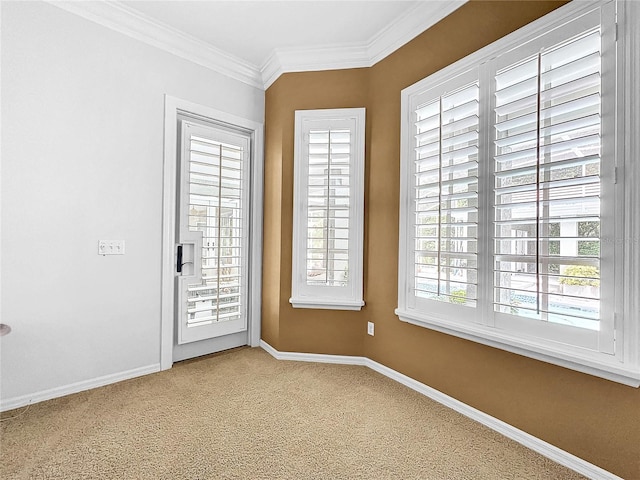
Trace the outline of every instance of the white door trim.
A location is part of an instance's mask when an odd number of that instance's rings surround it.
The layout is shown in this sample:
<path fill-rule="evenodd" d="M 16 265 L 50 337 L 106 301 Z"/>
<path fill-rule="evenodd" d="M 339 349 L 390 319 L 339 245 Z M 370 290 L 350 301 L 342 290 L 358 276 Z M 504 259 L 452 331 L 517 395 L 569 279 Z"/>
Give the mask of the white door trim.
<path fill-rule="evenodd" d="M 264 158 L 263 153 L 263 124 L 165 94 L 164 133 L 163 197 L 162 236 L 161 297 L 161 320 L 160 361 L 161 371 L 171 368 L 173 362 L 175 301 L 174 296 L 176 203 L 178 113 L 182 112 L 210 119 L 215 122 L 235 127 L 251 132 L 252 140 L 251 196 L 251 226 L 249 256 L 249 274 L 248 341 L 251 346 L 260 346 L 261 296 L 263 201 Z"/>

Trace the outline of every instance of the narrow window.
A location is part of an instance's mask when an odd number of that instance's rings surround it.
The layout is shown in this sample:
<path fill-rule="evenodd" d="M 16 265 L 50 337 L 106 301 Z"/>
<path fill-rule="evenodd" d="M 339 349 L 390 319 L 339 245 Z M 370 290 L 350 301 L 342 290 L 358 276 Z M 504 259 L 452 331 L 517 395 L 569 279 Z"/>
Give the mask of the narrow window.
<path fill-rule="evenodd" d="M 295 172 L 293 248 L 292 305 L 298 308 L 318 308 L 359 310 L 364 304 L 362 297 L 364 162 L 364 124 L 365 110 L 351 109 L 296 111 L 294 168 Z"/>
<path fill-rule="evenodd" d="M 494 311 L 524 318 L 594 330 L 600 330 L 601 306 L 600 302 L 601 148 L 601 38 L 599 28 L 595 28 L 498 71 L 495 76 L 496 89 L 494 158 L 495 238 L 495 262 Z"/>
<path fill-rule="evenodd" d="M 478 213 L 478 127 L 479 120 L 478 82 L 474 82 L 437 97 L 415 108 L 414 204 L 415 208 L 415 237 L 414 286 L 417 296 L 462 305 L 475 306 L 477 298 L 477 247 Z"/>

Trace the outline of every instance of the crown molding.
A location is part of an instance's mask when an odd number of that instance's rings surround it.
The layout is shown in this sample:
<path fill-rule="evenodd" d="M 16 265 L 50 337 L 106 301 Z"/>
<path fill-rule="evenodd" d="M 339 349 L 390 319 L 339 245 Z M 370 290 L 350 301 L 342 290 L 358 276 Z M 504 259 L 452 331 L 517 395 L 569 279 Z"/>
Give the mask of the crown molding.
<path fill-rule="evenodd" d="M 149 17 L 117 1 L 86 2 L 74 1 L 46 0 L 52 5 L 202 66 L 257 88 L 266 90 L 282 73 L 370 67 L 384 58 L 457 9 L 469 0 L 436 0 L 422 1 L 399 17 L 369 40 L 365 42 L 337 44 L 308 48 L 291 48 L 275 49 L 261 68 L 198 39 L 184 32 Z"/>
<path fill-rule="evenodd" d="M 265 90 L 283 73 L 369 67 L 378 62 L 441 20 L 467 2 L 469 0 L 438 0 L 436 1 L 422 1 L 399 17 L 368 41 L 364 42 L 329 45 L 312 48 L 290 48 L 276 49 L 264 64 L 261 70 Z"/>
<path fill-rule="evenodd" d="M 419 2 L 415 7 L 408 10 L 394 21 L 369 40 L 367 47 L 367 53 L 372 65 L 383 59 L 456 10 L 469 0 L 432 0 Z"/>
<path fill-rule="evenodd" d="M 48 0 L 48 3 L 101 25 L 192 62 L 257 88 L 264 89 L 260 70 L 254 65 L 183 32 L 151 18 L 116 1 L 89 2 Z"/>
<path fill-rule="evenodd" d="M 365 44 L 343 44 L 338 45 L 308 48 L 298 48 L 276 49 L 267 60 L 261 70 L 265 91 L 283 73 L 343 69 L 365 67 L 372 66 L 367 53 L 367 48 Z"/>

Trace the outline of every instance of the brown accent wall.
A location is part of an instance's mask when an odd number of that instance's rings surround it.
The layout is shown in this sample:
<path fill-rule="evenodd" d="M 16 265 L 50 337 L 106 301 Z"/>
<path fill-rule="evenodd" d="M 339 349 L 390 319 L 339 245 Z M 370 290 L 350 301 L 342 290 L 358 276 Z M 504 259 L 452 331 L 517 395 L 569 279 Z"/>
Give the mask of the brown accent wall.
<path fill-rule="evenodd" d="M 293 309 L 289 302 L 291 291 L 293 200 L 294 112 L 301 109 L 343 108 L 367 106 L 368 96 L 369 69 L 351 69 L 345 70 L 288 74 L 279 78 L 266 92 L 266 103 L 271 107 L 266 115 L 265 158 L 265 210 L 263 282 L 263 339 L 275 348 L 284 351 L 291 351 L 348 355 L 363 355 L 363 326 L 366 322 L 363 312 L 301 309 Z M 367 118 L 367 138 L 370 131 L 369 122 Z"/>
<path fill-rule="evenodd" d="M 279 350 L 349 355 L 363 355 L 392 368 L 624 478 L 640 480 L 640 390 L 401 322 L 394 313 L 397 303 L 397 275 L 399 204 L 400 91 L 408 86 L 566 3 L 558 1 L 471 1 L 372 68 L 284 74 L 266 91 L 265 222 L 263 308 L 263 339 Z M 294 123 L 295 109 L 366 107 L 365 262 L 365 307 L 359 312 L 295 309 L 288 302 L 291 292 L 291 271 Z M 376 322 L 375 337 L 366 335 L 367 320 Z"/>

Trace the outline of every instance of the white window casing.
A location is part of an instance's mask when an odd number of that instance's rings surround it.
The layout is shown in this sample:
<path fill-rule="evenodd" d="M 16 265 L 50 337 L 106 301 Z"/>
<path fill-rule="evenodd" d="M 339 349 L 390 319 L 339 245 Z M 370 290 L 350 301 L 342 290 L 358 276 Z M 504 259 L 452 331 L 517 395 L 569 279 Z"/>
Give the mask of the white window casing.
<path fill-rule="evenodd" d="M 639 198 L 628 187 L 640 182 L 640 169 L 632 163 L 638 157 L 637 122 L 628 106 L 638 106 L 638 33 L 628 26 L 638 25 L 640 9 L 631 2 L 573 2 L 402 91 L 399 292 L 398 315 L 401 320 L 637 387 L 640 383 L 640 315 L 638 311 L 638 239 Z"/>
<path fill-rule="evenodd" d="M 290 301 L 295 308 L 310 308 L 348 310 L 360 310 L 363 304 L 364 156 L 365 108 L 348 108 L 347 109 L 301 110 L 295 112 L 293 243 L 292 276 L 292 295 Z"/>
<path fill-rule="evenodd" d="M 478 69 L 474 68 L 451 78 L 446 84 L 436 85 L 412 99 L 411 108 L 414 126 L 412 164 L 409 169 L 414 180 L 409 193 L 413 224 L 407 226 L 412 232 L 407 248 L 413 251 L 413 258 L 407 258 L 409 270 L 413 272 L 412 289 L 416 293 L 407 299 L 412 308 L 428 310 L 437 315 L 450 315 L 464 306 L 474 307 L 477 301 L 478 223 L 478 163 L 480 143 L 479 132 Z"/>

